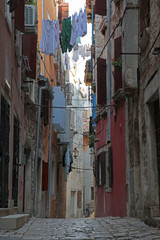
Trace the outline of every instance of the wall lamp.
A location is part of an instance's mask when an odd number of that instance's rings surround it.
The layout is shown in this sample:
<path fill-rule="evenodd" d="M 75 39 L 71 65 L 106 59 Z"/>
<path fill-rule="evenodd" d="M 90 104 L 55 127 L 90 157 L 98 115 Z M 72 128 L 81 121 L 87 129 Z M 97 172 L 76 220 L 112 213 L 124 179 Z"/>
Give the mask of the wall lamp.
<path fill-rule="evenodd" d="M 76 147 L 72 152 L 73 153 L 73 157 L 76 158 L 78 157 L 79 153 L 79 152 Z"/>

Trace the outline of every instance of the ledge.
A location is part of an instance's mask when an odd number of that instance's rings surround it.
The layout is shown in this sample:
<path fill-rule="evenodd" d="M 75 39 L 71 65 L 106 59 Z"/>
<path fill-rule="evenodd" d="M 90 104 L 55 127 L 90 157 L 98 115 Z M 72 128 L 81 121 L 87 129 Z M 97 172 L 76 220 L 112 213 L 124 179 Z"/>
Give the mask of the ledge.
<path fill-rule="evenodd" d="M 122 88 L 120 88 L 120 90 L 119 88 L 113 96 L 112 99 L 113 99 L 115 103 L 118 103 L 120 100 L 124 100 L 125 98 L 125 96 Z"/>

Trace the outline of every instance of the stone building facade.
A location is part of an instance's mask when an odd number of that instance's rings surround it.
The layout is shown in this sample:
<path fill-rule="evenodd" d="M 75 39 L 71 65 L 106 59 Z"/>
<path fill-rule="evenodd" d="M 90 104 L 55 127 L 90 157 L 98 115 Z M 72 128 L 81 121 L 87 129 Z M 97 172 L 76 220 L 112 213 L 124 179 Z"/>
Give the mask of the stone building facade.
<path fill-rule="evenodd" d="M 123 115 L 124 121 L 119 123 L 115 129 L 115 135 L 118 131 L 118 125 L 121 129 L 120 133 L 119 146 L 122 144 L 121 137 L 125 140 L 122 145 L 125 149 L 125 160 L 123 166 L 119 167 L 118 175 L 123 167 L 125 170 L 125 181 L 122 183 L 126 190 L 126 202 L 125 200 L 126 215 L 143 219 L 146 223 L 156 225 L 160 215 L 159 205 L 160 201 L 159 176 L 159 124 L 160 120 L 159 115 L 160 110 L 159 103 L 159 82 L 159 65 L 160 31 L 159 27 L 160 15 L 160 6 L 159 1 L 149 0 L 145 1 L 141 0 L 115 0 L 110 3 L 111 16 L 110 29 L 110 36 L 108 36 L 108 16 L 103 13 L 101 14 L 103 17 L 98 16 L 101 20 L 99 24 L 97 21 L 97 15 L 94 15 L 95 33 L 95 57 L 97 53 L 96 38 L 100 39 L 104 34 L 105 44 L 101 43 L 101 49 L 105 48 L 101 57 L 105 59 L 110 58 L 111 64 L 111 96 L 114 107 L 111 109 L 111 129 L 115 127 L 112 125 L 118 123 L 118 110 L 123 108 Z M 122 74 L 120 90 L 116 93 L 114 88 L 119 84 L 120 77 L 115 75 L 115 54 L 119 54 Z M 120 53 L 113 41 L 121 36 L 121 41 L 119 41 Z M 95 67 L 93 71 L 93 85 L 98 81 Z M 122 157 L 119 153 L 119 159 L 115 160 L 116 153 L 113 152 L 113 164 L 117 161 L 122 161 Z M 108 42 L 111 46 L 111 55 L 109 56 L 107 52 Z M 111 146 L 114 146 L 115 136 L 111 135 Z M 117 105 L 117 100 L 123 102 L 123 107 Z M 104 201 L 102 196 L 98 199 L 103 205 Z M 104 129 L 106 129 L 107 119 L 103 123 Z M 100 214 L 104 215 L 104 209 L 100 209 Z M 106 208 L 111 208 L 106 201 Z M 99 136 L 101 142 L 104 136 Z M 92 1 L 93 5 L 96 5 L 96 1 Z M 113 176 L 116 169 L 113 168 Z M 111 215 L 116 214 L 112 210 Z M 107 170 L 105 174 L 107 180 Z M 117 211 L 116 216 L 120 215 Z M 95 58 L 95 64 L 98 58 Z M 115 116 L 112 120 L 112 114 Z M 123 128 L 124 134 L 121 133 Z M 103 118 L 97 122 L 102 121 Z"/>

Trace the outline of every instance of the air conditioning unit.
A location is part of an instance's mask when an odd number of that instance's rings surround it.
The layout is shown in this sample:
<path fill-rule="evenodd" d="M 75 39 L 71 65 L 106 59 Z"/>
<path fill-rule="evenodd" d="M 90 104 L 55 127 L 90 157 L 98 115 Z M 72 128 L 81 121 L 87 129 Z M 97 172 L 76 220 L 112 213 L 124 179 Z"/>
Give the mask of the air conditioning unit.
<path fill-rule="evenodd" d="M 25 26 L 28 27 L 35 26 L 35 6 L 33 5 L 25 4 Z"/>

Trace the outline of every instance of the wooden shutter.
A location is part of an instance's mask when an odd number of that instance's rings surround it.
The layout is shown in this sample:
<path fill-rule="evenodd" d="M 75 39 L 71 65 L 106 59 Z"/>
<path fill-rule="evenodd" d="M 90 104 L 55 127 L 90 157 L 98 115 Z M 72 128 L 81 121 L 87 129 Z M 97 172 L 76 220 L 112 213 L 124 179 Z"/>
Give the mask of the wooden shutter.
<path fill-rule="evenodd" d="M 122 88 L 122 71 L 115 69 L 114 72 L 114 88 L 115 92 L 120 88 Z M 116 60 L 121 57 L 121 53 L 122 45 L 121 47 L 122 42 L 121 40 L 121 36 L 119 37 L 114 40 L 114 60 Z"/>
<path fill-rule="evenodd" d="M 107 153 L 103 152 L 101 154 L 101 184 L 104 185 L 106 181 L 106 175 L 105 172 L 106 174 L 105 168 L 106 170 L 105 161 L 105 154 Z"/>
<path fill-rule="evenodd" d="M 36 66 L 37 50 L 37 34 L 24 34 L 22 37 L 22 53 L 23 55 L 28 57 L 29 67 L 30 65 L 31 71 L 26 70 L 26 73 L 27 77 L 34 79 L 36 79 Z"/>
<path fill-rule="evenodd" d="M 24 14 L 25 0 L 17 0 L 17 7 L 15 13 L 15 28 L 20 31 L 23 32 L 24 32 L 25 29 L 24 24 Z"/>
<path fill-rule="evenodd" d="M 47 96 L 45 98 L 44 114 L 44 126 L 47 126 L 49 122 L 49 116 L 48 118 L 49 112 L 49 100 Z"/>
<path fill-rule="evenodd" d="M 146 27 L 149 27 L 150 21 L 150 0 L 141 0 L 140 3 L 140 33 L 142 34 Z"/>
<path fill-rule="evenodd" d="M 101 58 L 97 58 L 97 103 L 100 105 L 105 105 L 106 103 L 106 94 L 107 90 L 106 79 L 106 60 Z"/>
<path fill-rule="evenodd" d="M 108 152 L 109 156 L 108 170 L 109 176 L 109 187 L 112 187 L 113 183 L 113 164 L 112 153 L 112 149 L 110 146 L 108 151 L 110 152 Z"/>
<path fill-rule="evenodd" d="M 63 19 L 67 18 L 69 14 L 69 4 L 67 3 L 62 3 L 58 8 L 58 12 L 59 26 L 59 27 L 62 32 L 62 25 Z"/>
<path fill-rule="evenodd" d="M 107 11 L 106 4 L 106 0 L 96 0 L 95 3 L 95 14 L 101 15 L 102 16 L 106 16 L 107 14 L 106 15 Z"/>
<path fill-rule="evenodd" d="M 16 10 L 17 6 L 17 0 L 10 0 L 9 3 L 10 8 L 10 12 L 12 12 Z"/>
<path fill-rule="evenodd" d="M 98 185 L 99 181 L 99 155 L 95 160 L 94 173 L 95 179 L 95 183 L 97 187 L 99 184 Z"/>
<path fill-rule="evenodd" d="M 48 124 L 49 107 L 48 91 L 47 88 L 46 90 L 45 88 L 42 92 L 41 107 L 41 117 L 45 118 L 44 119 L 44 126 L 47 126 Z"/>
<path fill-rule="evenodd" d="M 44 162 L 43 160 L 42 171 L 42 191 L 47 191 L 48 189 L 48 162 Z"/>

